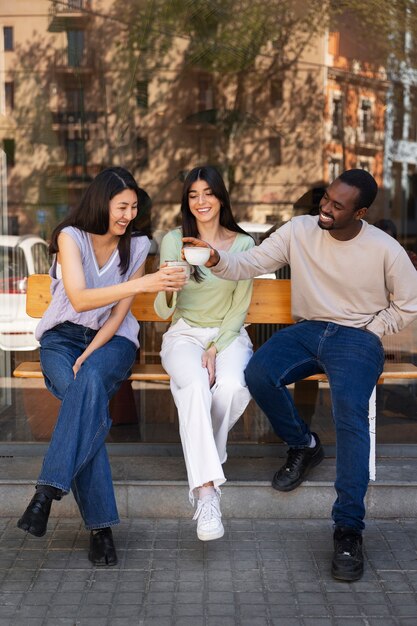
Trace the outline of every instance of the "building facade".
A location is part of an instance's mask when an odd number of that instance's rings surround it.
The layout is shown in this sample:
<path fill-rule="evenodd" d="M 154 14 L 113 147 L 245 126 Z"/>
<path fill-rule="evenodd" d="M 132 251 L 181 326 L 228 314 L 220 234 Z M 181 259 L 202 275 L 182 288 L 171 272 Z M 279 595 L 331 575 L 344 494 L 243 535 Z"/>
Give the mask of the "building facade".
<path fill-rule="evenodd" d="M 109 165 L 121 165 L 131 170 L 153 200 L 152 215 L 144 214 L 144 225 L 152 231 L 156 241 L 177 223 L 182 182 L 188 169 L 207 162 L 219 166 L 229 187 L 236 217 L 247 222 L 281 224 L 296 214 L 315 211 L 322 189 L 345 168 L 360 167 L 371 171 L 381 186 L 391 187 L 387 162 L 389 152 L 393 173 L 401 162 L 401 184 L 412 184 L 416 163 L 411 117 L 405 114 L 400 138 L 394 139 L 385 110 L 394 84 L 383 68 L 370 67 L 365 58 L 358 59 L 343 32 L 292 30 L 273 34 L 253 51 L 243 35 L 241 44 L 231 39 L 222 47 L 202 49 L 197 40 L 172 26 L 177 18 L 169 13 L 169 2 L 160 4 L 167 12 L 146 22 L 146 2 L 114 0 L 0 0 L 0 18 L 3 48 L 0 52 L 0 111 L 1 179 L 2 265 L 0 269 L 3 288 L 0 301 L 6 314 L 0 313 L 0 336 L 7 334 L 8 344 L 0 348 L 0 406 L 4 427 L 0 432 L 0 442 L 48 441 L 58 407 L 40 382 L 14 380 L 11 374 L 18 361 L 38 358 L 33 339 L 33 323 L 24 316 L 25 279 L 28 271 L 45 271 L 45 243 L 54 227 L 78 201 L 86 186 L 98 172 Z M 139 388 L 132 385 L 113 404 L 115 426 L 111 441 L 178 442 L 176 415 L 168 387 Z M 230 435 L 235 442 L 276 442 L 262 413 L 251 403 L 243 422 Z M 301 395 L 300 402 L 321 425 L 324 441 L 333 442 L 328 388 L 323 388 L 311 400 Z M 142 358 L 155 358 L 155 344 L 165 327 L 162 323 L 142 330 Z M 404 102 L 412 102 L 417 79 L 410 71 L 403 80 Z M 390 212 L 389 192 L 381 191 L 372 219 Z M 407 422 L 407 430 L 397 430 L 395 437 L 417 438 L 417 434 Z M 406 141 L 408 158 L 395 157 Z M 407 416 L 411 410 L 409 395 L 403 402 Z M 247 23 L 252 36 L 257 24 Z M 16 334 L 16 319 L 23 325 Z"/>

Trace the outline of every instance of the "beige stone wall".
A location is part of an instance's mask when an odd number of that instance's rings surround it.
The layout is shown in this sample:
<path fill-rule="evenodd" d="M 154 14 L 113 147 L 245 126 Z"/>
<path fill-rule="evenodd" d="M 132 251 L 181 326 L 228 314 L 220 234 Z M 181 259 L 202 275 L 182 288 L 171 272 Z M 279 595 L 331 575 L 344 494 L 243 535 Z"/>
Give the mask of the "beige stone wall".
<path fill-rule="evenodd" d="M 171 228 L 178 210 L 181 188 L 180 173 L 202 162 L 214 162 L 233 165 L 232 201 L 238 218 L 259 222 L 288 219 L 292 213 L 292 203 L 309 189 L 323 181 L 323 130 L 325 37 L 318 37 L 303 54 L 298 64 L 280 76 L 283 80 L 283 101 L 278 105 L 271 103 L 271 81 L 260 84 L 256 73 L 247 80 L 246 109 L 247 123 L 243 124 L 235 135 L 226 139 L 219 130 L 225 122 L 220 117 L 233 109 L 237 85 L 227 77 L 214 76 L 212 107 L 221 112 L 217 125 L 194 117 L 201 106 L 199 92 L 204 75 L 195 68 L 183 65 L 188 43 L 183 39 L 174 40 L 170 49 L 158 59 L 145 77 L 149 79 L 148 109 L 136 106 L 135 82 L 145 78 L 139 54 L 128 54 L 123 49 L 124 27 L 116 21 L 107 19 L 114 9 L 112 0 L 91 1 L 94 16 L 73 17 L 70 26 L 85 29 L 86 58 L 79 69 L 69 68 L 66 55 L 67 39 L 66 32 L 55 25 L 55 32 L 49 31 L 51 3 L 46 0 L 16 0 L 12 3 L 1 0 L 0 5 L 0 23 L 14 28 L 15 51 L 3 53 L 5 67 L 2 80 L 13 80 L 15 87 L 15 107 L 12 114 L 3 115 L 0 127 L 0 139 L 13 138 L 16 143 L 16 165 L 8 171 L 9 213 L 18 213 L 21 232 L 39 231 L 35 212 L 40 208 L 47 211 L 47 233 L 60 216 L 58 207 L 74 204 L 85 186 L 83 177 L 96 174 L 105 165 L 120 164 L 132 170 L 154 200 L 153 220 L 156 228 Z M 84 88 L 85 124 L 73 123 L 63 117 L 68 107 L 66 91 Z M 64 133 L 71 140 L 84 137 L 87 165 L 68 166 L 64 144 Z M 137 136 L 148 143 L 148 165 L 138 165 Z M 281 143 L 281 165 L 273 164 L 271 153 L 279 138 Z M 262 60 L 260 56 L 258 72 L 261 76 Z"/>

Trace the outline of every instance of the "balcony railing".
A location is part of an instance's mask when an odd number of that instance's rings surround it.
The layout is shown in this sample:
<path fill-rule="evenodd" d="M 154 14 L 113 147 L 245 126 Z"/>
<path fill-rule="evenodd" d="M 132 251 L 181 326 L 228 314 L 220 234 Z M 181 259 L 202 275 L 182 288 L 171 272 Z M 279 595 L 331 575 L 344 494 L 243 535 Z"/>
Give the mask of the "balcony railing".
<path fill-rule="evenodd" d="M 384 141 L 383 132 L 373 129 L 364 130 L 360 128 L 358 128 L 356 133 L 357 137 L 357 143 L 362 146 L 367 147 L 373 148 L 377 148 L 382 146 Z"/>
<path fill-rule="evenodd" d="M 92 17 L 91 13 L 92 5 L 92 0 L 65 0 L 67 1 L 52 2 L 49 9 L 49 21 L 48 30 L 51 32 L 61 32 L 65 30 L 78 29 L 84 29 Z"/>
<path fill-rule="evenodd" d="M 96 124 L 98 120 L 99 116 L 99 111 L 59 111 L 57 112 L 52 112 L 52 123 L 57 125 L 80 124 Z"/>
<path fill-rule="evenodd" d="M 63 49 L 55 51 L 54 58 L 54 66 L 55 70 L 68 74 L 77 72 L 88 73 L 92 72 L 95 68 L 95 63 L 96 59 L 94 50 L 85 50 L 81 51 L 73 50 Z"/>
<path fill-rule="evenodd" d="M 342 126 L 336 125 L 332 125 L 331 131 L 331 135 L 332 139 L 336 140 L 341 141 L 343 137 L 343 130 Z"/>
<path fill-rule="evenodd" d="M 48 187 L 63 187 L 67 186 L 76 187 L 84 187 L 91 182 L 94 177 L 105 168 L 101 165 L 63 164 L 61 165 L 50 165 L 48 168 Z"/>
<path fill-rule="evenodd" d="M 57 12 L 62 12 L 79 11 L 83 9 L 91 9 L 91 0 L 65 0 L 58 3 L 53 2 L 52 8 Z"/>

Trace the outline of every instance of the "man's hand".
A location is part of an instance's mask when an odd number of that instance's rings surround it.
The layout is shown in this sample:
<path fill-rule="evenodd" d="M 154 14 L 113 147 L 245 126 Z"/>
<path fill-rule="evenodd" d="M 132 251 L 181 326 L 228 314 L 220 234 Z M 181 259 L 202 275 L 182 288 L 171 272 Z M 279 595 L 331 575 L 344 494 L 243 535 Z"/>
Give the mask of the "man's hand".
<path fill-rule="evenodd" d="M 215 346 L 213 345 L 204 352 L 202 356 L 202 367 L 207 369 L 209 378 L 209 384 L 211 388 L 215 382 L 215 378 L 216 372 L 215 373 L 216 357 L 217 351 Z"/>
<path fill-rule="evenodd" d="M 218 251 L 210 246 L 207 242 L 193 237 L 183 237 L 182 240 L 185 243 L 192 246 L 210 248 L 210 256 L 209 260 L 204 265 L 209 268 L 215 266 L 219 262 L 220 258 Z M 182 249 L 181 253 L 181 257 L 185 260 L 184 253 Z"/>

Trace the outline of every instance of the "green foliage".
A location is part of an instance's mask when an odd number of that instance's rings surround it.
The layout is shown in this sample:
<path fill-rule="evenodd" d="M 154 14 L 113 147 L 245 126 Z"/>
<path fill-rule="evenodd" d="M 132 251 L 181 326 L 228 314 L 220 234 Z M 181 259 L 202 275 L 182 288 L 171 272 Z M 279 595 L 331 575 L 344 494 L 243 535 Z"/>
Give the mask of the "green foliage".
<path fill-rule="evenodd" d="M 127 49 L 141 51 L 144 61 L 150 62 L 158 54 L 166 53 L 173 44 L 175 37 L 188 41 L 186 60 L 188 64 L 213 72 L 232 73 L 246 71 L 253 67 L 259 54 L 263 53 L 267 42 L 274 42 L 274 58 L 280 57 L 282 63 L 294 62 L 314 35 L 327 24 L 328 10 L 327 2 L 316 0 L 301 3 L 290 0 L 252 0 L 133 0 L 128 6 L 124 3 L 123 11 L 128 27 Z M 120 0 L 115 5 L 116 14 L 120 4 Z"/>
<path fill-rule="evenodd" d="M 331 0 L 331 18 L 333 27 L 336 31 L 342 24 L 351 31 L 358 43 L 359 52 L 363 48 L 370 60 L 385 66 L 388 61 L 412 61 L 415 65 L 415 42 L 417 35 L 417 3 L 413 0 L 368 0 L 364 2 L 360 0 Z M 406 34 L 407 30 L 411 46 L 406 42 Z"/>

